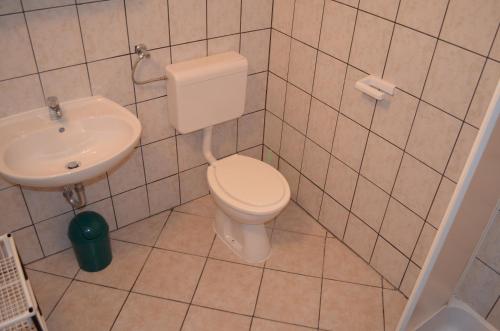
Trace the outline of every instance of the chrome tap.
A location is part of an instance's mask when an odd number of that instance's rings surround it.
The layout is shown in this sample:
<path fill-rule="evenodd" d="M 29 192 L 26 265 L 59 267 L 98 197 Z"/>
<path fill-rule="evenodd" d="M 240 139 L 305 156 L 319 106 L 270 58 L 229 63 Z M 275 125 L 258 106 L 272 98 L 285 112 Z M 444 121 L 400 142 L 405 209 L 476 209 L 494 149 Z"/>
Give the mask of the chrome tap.
<path fill-rule="evenodd" d="M 47 99 L 47 105 L 51 114 L 55 114 L 56 119 L 58 119 L 62 118 L 63 115 L 62 110 L 59 104 L 58 98 L 55 96 L 49 96 Z"/>

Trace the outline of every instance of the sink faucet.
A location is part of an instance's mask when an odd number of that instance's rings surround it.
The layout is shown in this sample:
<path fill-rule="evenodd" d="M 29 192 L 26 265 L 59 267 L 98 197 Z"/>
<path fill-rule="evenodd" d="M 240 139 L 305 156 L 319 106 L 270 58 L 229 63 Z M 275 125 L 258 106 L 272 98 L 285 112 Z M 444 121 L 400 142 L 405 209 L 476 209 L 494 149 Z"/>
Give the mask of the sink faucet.
<path fill-rule="evenodd" d="M 62 115 L 62 110 L 59 104 L 58 98 L 55 96 L 49 96 L 47 99 L 47 105 L 49 108 L 50 113 L 52 113 L 56 115 L 54 116 L 58 119 L 62 118 L 63 114 Z"/>

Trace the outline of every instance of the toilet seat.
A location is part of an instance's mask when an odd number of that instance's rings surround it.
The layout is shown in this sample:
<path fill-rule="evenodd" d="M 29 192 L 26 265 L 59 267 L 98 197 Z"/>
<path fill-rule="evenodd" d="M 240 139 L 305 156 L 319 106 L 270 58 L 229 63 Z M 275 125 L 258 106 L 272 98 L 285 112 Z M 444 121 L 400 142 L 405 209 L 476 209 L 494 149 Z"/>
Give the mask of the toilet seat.
<path fill-rule="evenodd" d="M 218 160 L 208 168 L 207 173 L 208 183 L 213 194 L 230 206 L 242 212 L 258 215 L 268 214 L 283 207 L 288 203 L 290 195 L 290 190 L 287 182 L 283 175 L 269 165 L 261 161 L 241 155 L 236 154 L 225 158 Z"/>

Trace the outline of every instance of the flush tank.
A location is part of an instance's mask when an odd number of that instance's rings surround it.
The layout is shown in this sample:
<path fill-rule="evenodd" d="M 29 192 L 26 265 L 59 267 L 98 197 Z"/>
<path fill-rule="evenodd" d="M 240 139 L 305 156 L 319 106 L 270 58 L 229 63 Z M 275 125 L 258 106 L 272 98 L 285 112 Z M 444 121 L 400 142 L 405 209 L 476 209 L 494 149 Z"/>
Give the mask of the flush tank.
<path fill-rule="evenodd" d="M 184 134 L 240 117 L 244 113 L 248 66 L 248 62 L 246 58 L 235 52 L 229 52 L 169 65 L 166 67 L 168 99 L 168 110 L 170 123 L 180 132 Z"/>

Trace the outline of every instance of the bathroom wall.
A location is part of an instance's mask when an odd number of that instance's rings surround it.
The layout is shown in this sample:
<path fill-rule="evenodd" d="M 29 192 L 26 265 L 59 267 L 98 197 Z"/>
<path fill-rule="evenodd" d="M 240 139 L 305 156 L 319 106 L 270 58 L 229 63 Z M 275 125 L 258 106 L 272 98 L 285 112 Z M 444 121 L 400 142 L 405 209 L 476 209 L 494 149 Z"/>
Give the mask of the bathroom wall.
<path fill-rule="evenodd" d="M 493 0 L 420 0 L 274 0 L 264 141 L 264 160 L 274 165 L 287 177 L 296 201 L 336 236 L 342 240 L 405 294 L 409 295 L 443 216 L 500 75 L 500 37 L 497 32 L 500 19 L 500 2 Z M 354 82 L 370 74 L 380 76 L 398 86 L 394 95 L 378 103 L 354 89 Z"/>
<path fill-rule="evenodd" d="M 237 120 L 222 124 L 215 128 L 214 148 L 216 156 L 221 157 L 238 152 L 258 158 L 262 156 L 262 147 L 272 6 L 272 0 L 113 0 L 107 1 L 41 0 L 1 0 L 0 5 L 0 45 L 3 51 L 0 67 L 0 117 L 43 106 L 46 96 L 57 95 L 61 101 L 93 95 L 102 95 L 124 106 L 139 118 L 143 125 L 143 133 L 140 144 L 124 163 L 98 179 L 86 184 L 88 205 L 84 210 L 94 210 L 105 216 L 111 229 L 123 226 L 209 193 L 205 173 L 207 165 L 201 153 L 201 136 L 199 132 L 178 136 L 168 123 L 166 103 L 168 96 L 164 81 L 136 87 L 131 82 L 131 65 L 135 57 L 133 53 L 134 45 L 144 42 L 151 50 L 152 58 L 141 63 L 137 73 L 138 78 L 144 79 L 163 74 L 163 66 L 170 63 L 230 50 L 239 51 L 249 59 L 250 67 L 245 115 Z M 62 197 L 60 190 L 41 190 L 14 186 L 0 179 L 0 233 L 13 232 L 25 263 L 64 249 L 70 246 L 66 233 L 68 223 L 75 213 Z"/>
<path fill-rule="evenodd" d="M 457 290 L 456 295 L 496 327 L 500 329 L 500 305 L 499 301 L 500 295 L 500 210 L 498 210 L 492 224 L 483 240 L 475 257 L 463 276 L 462 281 Z"/>

